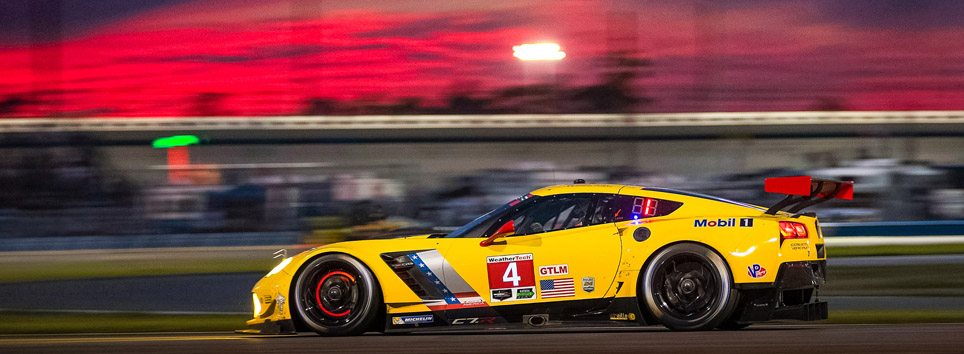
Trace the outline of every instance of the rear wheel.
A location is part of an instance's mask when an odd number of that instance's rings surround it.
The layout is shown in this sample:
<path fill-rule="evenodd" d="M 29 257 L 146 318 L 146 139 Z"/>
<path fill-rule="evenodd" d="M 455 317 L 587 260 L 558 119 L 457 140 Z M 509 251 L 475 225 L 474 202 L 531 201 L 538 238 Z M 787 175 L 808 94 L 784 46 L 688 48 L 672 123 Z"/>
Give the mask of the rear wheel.
<path fill-rule="evenodd" d="M 293 294 L 295 307 L 298 315 L 305 325 L 321 335 L 328 336 L 353 335 L 361 334 L 368 330 L 378 316 L 381 303 L 381 294 L 376 280 L 370 271 L 358 260 L 343 254 L 330 254 L 316 258 L 305 265 L 296 278 Z"/>
<path fill-rule="evenodd" d="M 641 299 L 651 314 L 668 328 L 675 330 L 709 330 L 721 325 L 732 314 L 738 300 L 738 292 L 733 288 L 729 269 L 721 257 L 713 251 L 703 246 L 689 243 L 681 243 L 666 248 L 655 254 L 648 264 L 641 278 Z"/>

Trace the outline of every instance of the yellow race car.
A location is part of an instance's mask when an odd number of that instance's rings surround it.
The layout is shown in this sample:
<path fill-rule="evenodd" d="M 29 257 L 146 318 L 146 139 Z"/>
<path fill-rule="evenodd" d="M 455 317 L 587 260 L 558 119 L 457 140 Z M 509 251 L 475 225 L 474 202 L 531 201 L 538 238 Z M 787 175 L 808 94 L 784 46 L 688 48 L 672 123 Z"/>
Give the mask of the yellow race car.
<path fill-rule="evenodd" d="M 247 333 L 276 334 L 308 329 L 326 336 L 355 335 L 370 331 L 397 332 L 507 328 L 512 329 L 568 326 L 631 326 L 661 324 L 673 330 L 739 329 L 752 323 L 776 319 L 815 320 L 827 319 L 827 304 L 817 299 L 817 291 L 824 282 L 826 251 L 817 218 L 811 213 L 799 213 L 803 208 L 832 198 L 853 199 L 853 183 L 800 177 L 767 178 L 765 190 L 788 195 L 782 201 L 768 208 L 677 190 L 621 185 L 575 183 L 539 189 L 512 201 L 447 234 L 435 234 L 394 239 L 342 242 L 312 249 L 283 260 L 253 287 L 253 315 Z"/>

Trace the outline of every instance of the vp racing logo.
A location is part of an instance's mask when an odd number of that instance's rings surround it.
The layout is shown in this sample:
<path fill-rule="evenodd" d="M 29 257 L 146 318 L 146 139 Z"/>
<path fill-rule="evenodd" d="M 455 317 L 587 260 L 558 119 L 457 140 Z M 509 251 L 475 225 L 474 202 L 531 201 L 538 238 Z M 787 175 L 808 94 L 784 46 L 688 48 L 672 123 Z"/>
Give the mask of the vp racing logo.
<path fill-rule="evenodd" d="M 694 220 L 694 227 L 733 227 L 737 226 L 742 227 L 753 227 L 753 218 L 719 218 L 715 220 L 707 219 L 698 219 Z M 739 221 L 737 224 L 737 219 Z"/>
<path fill-rule="evenodd" d="M 765 276 L 767 273 L 767 269 L 758 264 L 754 264 L 747 267 L 748 269 L 748 275 L 753 278 L 759 278 Z"/>

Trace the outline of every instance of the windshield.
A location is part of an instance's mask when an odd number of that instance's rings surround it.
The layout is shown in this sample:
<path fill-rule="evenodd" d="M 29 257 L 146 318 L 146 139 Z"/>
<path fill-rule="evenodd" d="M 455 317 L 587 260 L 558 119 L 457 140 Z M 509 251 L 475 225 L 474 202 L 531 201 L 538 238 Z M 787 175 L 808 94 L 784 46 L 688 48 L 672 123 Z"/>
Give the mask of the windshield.
<path fill-rule="evenodd" d="M 465 238 L 480 237 L 484 236 L 485 231 L 489 229 L 496 220 L 511 208 L 518 206 L 524 201 L 528 201 L 534 199 L 533 195 L 529 194 L 515 199 L 489 212 L 462 226 L 443 237 L 448 238 Z"/>

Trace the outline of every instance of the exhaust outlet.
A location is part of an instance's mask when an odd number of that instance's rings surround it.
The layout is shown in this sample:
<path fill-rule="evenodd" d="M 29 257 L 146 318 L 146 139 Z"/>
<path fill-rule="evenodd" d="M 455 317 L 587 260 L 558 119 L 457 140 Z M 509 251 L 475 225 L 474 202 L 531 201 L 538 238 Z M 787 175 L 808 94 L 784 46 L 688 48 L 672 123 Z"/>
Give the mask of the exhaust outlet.
<path fill-rule="evenodd" d="M 542 327 L 548 323 L 548 314 L 539 314 L 535 315 L 523 315 L 523 321 L 526 326 L 533 327 Z"/>

